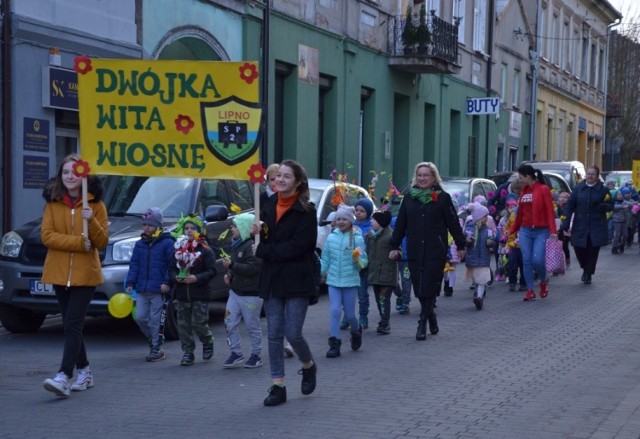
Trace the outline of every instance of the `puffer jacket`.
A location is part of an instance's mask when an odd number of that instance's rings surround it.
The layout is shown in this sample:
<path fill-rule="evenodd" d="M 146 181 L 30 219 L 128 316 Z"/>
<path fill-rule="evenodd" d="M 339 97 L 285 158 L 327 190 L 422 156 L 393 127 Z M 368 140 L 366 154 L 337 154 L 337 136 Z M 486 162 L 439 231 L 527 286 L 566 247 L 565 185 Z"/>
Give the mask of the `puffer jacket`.
<path fill-rule="evenodd" d="M 42 282 L 69 287 L 76 286 L 96 286 L 104 283 L 98 251 L 107 247 L 109 235 L 108 230 L 108 217 L 106 207 L 100 199 L 102 192 L 102 187 L 99 179 L 90 179 L 90 184 L 88 196 L 89 207 L 93 210 L 94 216 L 92 220 L 88 222 L 88 233 L 92 246 L 89 252 L 85 250 L 83 236 L 82 200 L 78 199 L 72 206 L 63 201 L 52 200 L 49 186 L 44 189 L 43 196 L 47 202 L 45 206 L 41 229 L 41 237 L 44 245 L 48 250 L 43 269 Z"/>
<path fill-rule="evenodd" d="M 228 273 L 231 279 L 230 286 L 235 293 L 242 296 L 257 296 L 258 292 L 262 260 L 253 254 L 252 246 L 254 242 L 251 238 L 241 242 L 237 248 L 233 248 L 230 256 L 232 263 L 228 269 Z"/>
<path fill-rule="evenodd" d="M 169 232 L 163 232 L 159 236 L 152 240 L 143 238 L 136 242 L 132 255 L 126 282 L 126 286 L 135 288 L 139 292 L 157 293 L 161 295 L 161 284 L 170 285 L 169 272 L 169 264 L 175 263 L 174 254 L 174 246 L 175 240 Z"/>
<path fill-rule="evenodd" d="M 470 222 L 465 225 L 465 234 L 471 238 L 471 242 L 467 244 L 467 249 L 465 263 L 466 267 L 490 267 L 491 254 L 487 242 L 489 238 L 489 228 L 485 225 L 478 229 L 475 222 Z"/>
<path fill-rule="evenodd" d="M 345 233 L 336 228 L 327 238 L 324 245 L 321 258 L 321 274 L 326 277 L 326 281 L 327 285 L 340 288 L 347 287 L 355 287 L 360 286 L 360 270 L 367 265 L 368 260 L 365 241 L 359 228 L 353 227 L 351 231 Z M 359 264 L 353 261 L 353 252 L 357 247 L 360 251 L 360 257 L 363 267 Z"/>
<path fill-rule="evenodd" d="M 574 247 L 586 248 L 590 237 L 593 247 L 599 247 L 608 245 L 608 231 L 606 213 L 613 211 L 613 201 L 607 188 L 600 182 L 596 182 L 593 186 L 589 186 L 583 181 L 575 187 L 569 199 L 566 209 L 566 217 L 562 225 L 562 230 L 568 230 L 571 226 L 571 242 Z M 573 217 L 573 224 L 568 220 Z"/>
<path fill-rule="evenodd" d="M 392 234 L 390 227 L 385 227 L 379 234 L 369 233 L 367 240 L 368 272 L 368 285 L 397 286 L 398 272 L 397 262 L 389 259 L 389 254 L 392 248 L 390 243 Z"/>

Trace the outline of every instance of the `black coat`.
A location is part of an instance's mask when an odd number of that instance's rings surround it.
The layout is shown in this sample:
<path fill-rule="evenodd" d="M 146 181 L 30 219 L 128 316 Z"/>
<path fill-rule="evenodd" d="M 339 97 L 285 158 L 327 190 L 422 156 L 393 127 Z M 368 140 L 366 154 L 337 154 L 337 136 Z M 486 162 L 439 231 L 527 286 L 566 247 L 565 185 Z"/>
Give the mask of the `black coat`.
<path fill-rule="evenodd" d="M 317 236 L 317 219 L 316 208 L 310 207 L 307 211 L 298 200 L 284 214 L 276 224 L 276 207 L 278 200 L 277 195 L 268 199 L 261 208 L 261 219 L 264 223 L 261 234 L 261 238 L 255 255 L 263 260 L 260 278 L 260 297 L 264 298 L 275 297 L 285 298 L 298 297 L 314 297 L 316 293 L 316 287 L 314 279 L 314 255 Z"/>
<path fill-rule="evenodd" d="M 424 204 L 407 193 L 404 197 L 400 207 L 391 241 L 392 249 L 400 250 L 402 239 L 407 236 L 407 263 L 415 286 L 416 282 L 414 277 L 421 273 L 430 273 L 429 279 L 441 281 L 448 251 L 448 231 L 452 235 L 457 246 L 461 249 L 466 248 L 466 241 L 454 206 L 449 194 L 436 184 L 433 189 L 440 192 L 437 201 Z M 415 291 L 417 298 L 434 292 L 426 291 Z M 439 284 L 424 288 L 440 288 Z"/>
<path fill-rule="evenodd" d="M 590 236 L 592 244 L 595 248 L 608 245 L 608 234 L 606 213 L 613 210 L 613 201 L 608 190 L 601 181 L 596 182 L 596 184 L 590 187 L 584 181 L 575 186 L 565 208 L 565 219 L 562 225 L 562 230 L 567 230 L 571 226 L 571 242 L 574 247 L 587 248 L 587 237 Z M 573 214 L 573 223 L 571 224 L 571 218 Z"/>

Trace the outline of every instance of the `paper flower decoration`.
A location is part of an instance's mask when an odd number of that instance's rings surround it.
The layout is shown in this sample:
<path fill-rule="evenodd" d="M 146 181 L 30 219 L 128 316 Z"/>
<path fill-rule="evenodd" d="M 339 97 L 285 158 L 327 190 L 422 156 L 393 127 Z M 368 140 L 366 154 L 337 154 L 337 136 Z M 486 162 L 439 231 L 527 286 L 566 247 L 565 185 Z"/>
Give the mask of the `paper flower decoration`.
<path fill-rule="evenodd" d="M 265 177 L 266 171 L 262 164 L 259 162 L 255 164 L 252 164 L 247 172 L 250 182 L 259 184 L 263 182 Z"/>
<path fill-rule="evenodd" d="M 633 214 L 637 214 L 640 210 L 640 205 L 636 204 L 634 204 L 631 209 L 631 210 Z"/>
<path fill-rule="evenodd" d="M 179 114 L 174 121 L 176 126 L 176 130 L 180 131 L 185 135 L 189 133 L 189 132 L 195 125 L 194 121 L 189 117 L 191 116 Z"/>
<path fill-rule="evenodd" d="M 72 166 L 72 170 L 75 176 L 77 177 L 84 178 L 88 176 L 90 171 L 90 167 L 88 162 L 81 160 L 77 160 Z"/>
<path fill-rule="evenodd" d="M 242 211 L 241 207 L 234 203 L 231 203 L 230 205 L 230 209 L 233 213 L 238 214 L 240 214 Z"/>
<path fill-rule="evenodd" d="M 353 250 L 352 255 L 353 260 L 358 264 L 361 269 L 363 269 L 365 266 L 364 262 L 360 259 L 361 253 L 360 247 L 359 249 L 358 247 Z"/>
<path fill-rule="evenodd" d="M 258 78 L 259 76 L 256 65 L 251 63 L 244 63 L 239 69 L 240 74 L 240 78 L 248 84 L 252 84 L 254 80 Z"/>
<path fill-rule="evenodd" d="M 189 270 L 200 256 L 201 252 L 197 250 L 199 244 L 197 238 L 193 240 L 189 240 L 186 236 L 180 236 L 174 245 L 176 249 L 174 254 L 176 259 L 176 265 L 179 270 L 178 278 L 183 279 L 189 275 Z"/>
<path fill-rule="evenodd" d="M 93 69 L 91 59 L 85 55 L 77 56 L 74 60 L 74 71 L 80 74 L 84 75 Z"/>

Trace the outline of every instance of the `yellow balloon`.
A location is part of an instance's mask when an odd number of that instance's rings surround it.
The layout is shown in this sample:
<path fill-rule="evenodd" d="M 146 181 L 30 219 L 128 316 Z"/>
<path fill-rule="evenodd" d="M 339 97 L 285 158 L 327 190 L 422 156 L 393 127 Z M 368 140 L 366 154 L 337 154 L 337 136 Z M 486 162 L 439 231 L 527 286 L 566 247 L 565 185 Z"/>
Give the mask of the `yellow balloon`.
<path fill-rule="evenodd" d="M 110 298 L 108 305 L 108 310 L 111 315 L 116 318 L 123 318 L 127 316 L 132 312 L 133 306 L 133 300 L 130 295 L 123 293 L 117 293 Z"/>

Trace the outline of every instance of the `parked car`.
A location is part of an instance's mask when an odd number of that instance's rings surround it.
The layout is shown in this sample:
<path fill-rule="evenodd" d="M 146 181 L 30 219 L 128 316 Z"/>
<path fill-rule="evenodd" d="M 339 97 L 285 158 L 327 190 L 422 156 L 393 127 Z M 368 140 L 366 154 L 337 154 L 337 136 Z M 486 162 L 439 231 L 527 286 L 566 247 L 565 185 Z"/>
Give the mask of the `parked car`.
<path fill-rule="evenodd" d="M 326 239 L 331 232 L 331 227 L 326 221 L 329 214 L 337 210 L 337 206 L 334 201 L 337 191 L 340 191 L 343 201 L 348 205 L 353 206 L 360 198 L 370 198 L 368 191 L 360 186 L 344 182 L 337 183 L 332 180 L 326 179 L 309 179 L 310 199 L 316 205 L 318 216 L 318 235 L 316 245 L 317 251 L 320 254 Z"/>
<path fill-rule="evenodd" d="M 253 211 L 253 186 L 247 181 L 235 180 L 121 176 L 107 176 L 103 178 L 104 184 L 104 200 L 109 216 L 109 242 L 107 248 L 99 253 L 105 282 L 97 288 L 89 308 L 88 315 L 95 316 L 108 315 L 107 303 L 114 294 L 124 291 L 124 285 L 133 248 L 141 233 L 141 216 L 150 206 L 160 207 L 163 211 L 165 228 L 171 232 L 181 216 L 194 212 L 205 212 L 207 237 L 218 258 L 215 266 L 220 274 L 224 271 L 221 257 L 222 251 L 229 252 L 231 238 L 219 241 L 220 234 L 229 229 L 232 202 L 242 212 Z M 16 333 L 32 332 L 39 329 L 47 314 L 55 314 L 60 311 L 51 285 L 43 284 L 40 280 L 47 250 L 42 243 L 40 235 L 41 219 L 37 219 L 21 226 L 3 236 L 0 246 L 0 321 L 8 331 Z M 168 339 L 177 339 L 177 332 L 174 310 L 171 303 L 167 317 L 165 333 Z M 223 280 L 223 275 L 214 278 L 213 298 L 222 299 L 227 297 L 228 289 Z"/>
<path fill-rule="evenodd" d="M 455 206 L 459 210 L 472 201 L 476 196 L 481 195 L 489 199 L 492 193 L 495 193 L 497 186 L 492 180 L 484 178 L 466 177 L 442 177 L 443 185 L 443 189 L 450 194 Z M 394 217 L 397 215 L 402 198 L 411 188 L 411 181 L 401 189 L 401 195 L 393 197 L 389 203 L 389 209 Z"/>
<path fill-rule="evenodd" d="M 571 193 L 572 191 L 567 182 L 561 175 L 556 173 L 543 171 L 544 179 L 553 192 L 561 192 L 565 191 Z M 511 182 L 518 178 L 518 172 L 504 172 L 491 175 L 490 179 L 494 181 L 498 187 L 508 181 Z"/>
<path fill-rule="evenodd" d="M 627 182 L 633 182 L 633 176 L 632 171 L 612 171 L 607 173 L 602 176 L 605 182 L 609 180 L 613 180 L 616 181 L 616 186 L 619 187 L 625 186 Z"/>
<path fill-rule="evenodd" d="M 532 165 L 535 169 L 540 169 L 543 173 L 550 172 L 556 173 L 562 176 L 567 182 L 572 190 L 575 186 L 575 185 L 585 178 L 586 174 L 585 166 L 579 161 L 525 161 L 522 163 Z"/>

